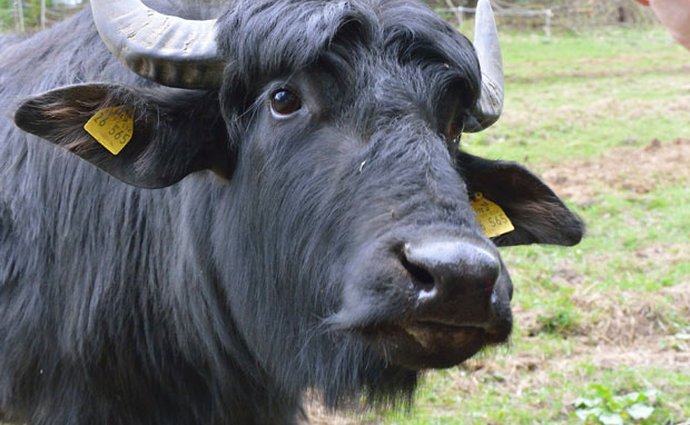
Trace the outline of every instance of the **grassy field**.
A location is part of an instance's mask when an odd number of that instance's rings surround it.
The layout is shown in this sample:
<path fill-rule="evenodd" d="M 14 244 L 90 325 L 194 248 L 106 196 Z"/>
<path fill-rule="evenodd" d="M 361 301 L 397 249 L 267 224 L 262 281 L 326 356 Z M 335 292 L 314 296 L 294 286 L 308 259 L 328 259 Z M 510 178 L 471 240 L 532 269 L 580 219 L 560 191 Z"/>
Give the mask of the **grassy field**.
<path fill-rule="evenodd" d="M 475 154 L 523 162 L 547 180 L 589 224 L 586 239 L 575 249 L 539 246 L 510 248 L 502 251 L 514 281 L 516 326 L 511 344 L 452 369 L 428 373 L 410 412 L 369 413 L 359 417 L 329 416 L 315 409 L 311 419 L 313 424 L 383 424 L 388 425 L 465 424 L 690 424 L 690 53 L 674 45 L 662 30 L 622 30 L 576 36 L 558 36 L 549 40 L 536 35 L 502 34 L 507 78 L 507 99 L 504 117 L 492 130 L 465 139 L 465 148 Z"/>

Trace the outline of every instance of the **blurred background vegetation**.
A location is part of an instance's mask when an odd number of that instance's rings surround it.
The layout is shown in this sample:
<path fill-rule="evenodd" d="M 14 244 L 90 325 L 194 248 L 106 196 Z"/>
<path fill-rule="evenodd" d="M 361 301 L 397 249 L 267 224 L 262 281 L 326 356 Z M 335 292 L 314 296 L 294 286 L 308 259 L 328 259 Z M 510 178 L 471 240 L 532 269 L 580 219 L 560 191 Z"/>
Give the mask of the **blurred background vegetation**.
<path fill-rule="evenodd" d="M 0 0 L 0 32 L 33 32 L 40 29 L 60 21 L 66 16 L 84 6 L 88 2 L 81 0 Z"/>
<path fill-rule="evenodd" d="M 653 20 L 649 12 L 631 0 L 513 0 L 492 0 L 492 4 L 499 15 L 498 19 L 502 28 L 542 30 L 546 23 L 545 17 L 547 12 L 551 15 L 548 24 L 556 31 L 567 31 L 582 32 L 589 27 L 649 25 Z M 43 27 L 59 21 L 69 14 L 88 4 L 88 0 L 0 0 L 0 32 L 14 31 L 19 32 L 33 32 Z M 458 8 L 474 8 L 478 0 L 426 0 L 430 5 L 451 21 L 460 24 L 459 20 L 472 17 L 472 11 L 454 10 Z"/>

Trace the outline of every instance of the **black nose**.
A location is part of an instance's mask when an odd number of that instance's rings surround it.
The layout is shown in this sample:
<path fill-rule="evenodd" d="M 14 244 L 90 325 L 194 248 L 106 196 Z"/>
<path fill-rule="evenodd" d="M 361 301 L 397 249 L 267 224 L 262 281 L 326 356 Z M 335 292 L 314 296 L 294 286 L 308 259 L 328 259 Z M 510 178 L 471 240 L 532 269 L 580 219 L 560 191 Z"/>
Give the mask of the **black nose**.
<path fill-rule="evenodd" d="M 405 243 L 400 260 L 408 272 L 417 292 L 422 316 L 429 316 L 429 320 L 459 324 L 466 322 L 483 322 L 490 317 L 492 295 L 500 270 L 500 262 L 497 256 L 487 248 L 461 239 L 446 239 Z"/>

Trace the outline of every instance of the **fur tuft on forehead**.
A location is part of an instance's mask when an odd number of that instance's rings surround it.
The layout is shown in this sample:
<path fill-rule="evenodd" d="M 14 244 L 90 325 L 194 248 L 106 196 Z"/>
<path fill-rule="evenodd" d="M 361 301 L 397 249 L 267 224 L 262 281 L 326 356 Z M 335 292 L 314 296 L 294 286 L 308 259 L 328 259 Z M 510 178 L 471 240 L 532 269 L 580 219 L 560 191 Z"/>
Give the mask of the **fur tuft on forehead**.
<path fill-rule="evenodd" d="M 326 50 L 341 27 L 350 23 L 356 23 L 362 38 L 374 37 L 378 29 L 376 16 L 373 10 L 361 2 L 316 0 L 300 1 L 290 0 L 272 1 L 240 0 L 224 15 L 219 19 L 217 37 L 220 53 L 227 59 L 226 77 L 249 88 L 260 82 L 256 79 L 269 79 L 301 69 L 315 62 L 321 53 Z"/>
<path fill-rule="evenodd" d="M 225 81 L 233 85 L 233 91 L 240 88 L 250 92 L 269 80 L 307 67 L 338 45 L 348 45 L 353 56 L 361 54 L 351 47 L 357 45 L 380 57 L 386 56 L 400 63 L 424 67 L 441 64 L 450 69 L 454 80 L 462 79 L 468 103 L 474 102 L 478 96 L 481 80 L 478 62 L 471 43 L 421 2 L 370 0 L 283 0 L 275 1 L 239 0 L 219 19 L 217 39 L 220 51 L 227 63 Z M 340 53 L 349 51 L 341 48 Z"/>
<path fill-rule="evenodd" d="M 395 0 L 382 2 L 386 6 L 381 9 L 379 20 L 384 23 L 384 48 L 387 54 L 395 55 L 400 62 L 421 68 L 426 75 L 430 90 L 429 98 L 433 99 L 440 95 L 439 91 L 447 90 L 452 85 L 457 85 L 463 106 L 468 107 L 477 101 L 481 88 L 481 73 L 479 63 L 472 43 L 434 12 L 424 5 L 407 1 Z"/>

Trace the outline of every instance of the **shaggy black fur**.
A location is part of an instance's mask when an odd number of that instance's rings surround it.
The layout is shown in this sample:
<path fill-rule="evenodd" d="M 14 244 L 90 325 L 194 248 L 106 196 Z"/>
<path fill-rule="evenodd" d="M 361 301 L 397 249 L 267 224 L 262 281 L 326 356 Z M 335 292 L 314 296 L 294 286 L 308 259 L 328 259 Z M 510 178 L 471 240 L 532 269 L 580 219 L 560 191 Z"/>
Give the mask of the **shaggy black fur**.
<path fill-rule="evenodd" d="M 366 395 L 370 401 L 387 403 L 409 399 L 417 382 L 418 368 L 391 362 L 379 345 L 359 332 L 407 317 L 412 309 L 393 250 L 404 241 L 430 235 L 462 238 L 495 252 L 491 242 L 481 234 L 468 203 L 470 192 L 499 193 L 507 211 L 514 211 L 518 237 L 503 240 L 507 244 L 539 242 L 573 244 L 581 237 L 582 225 L 544 185 L 518 165 L 480 160 L 458 151 L 451 123 L 461 120 L 477 99 L 480 82 L 479 66 L 471 44 L 421 4 L 413 1 L 239 0 L 228 5 L 218 22 L 218 43 L 227 61 L 223 89 L 208 92 L 168 89 L 140 79 L 114 59 L 97 36 L 88 10 L 52 29 L 29 38 L 0 44 L 0 187 L 0 417 L 35 424 L 294 424 L 301 416 L 301 399 L 307 388 L 319 389 L 334 408 Z M 105 153 L 80 127 L 101 105 L 126 104 L 136 107 L 135 140 L 117 158 Z M 276 117 L 270 110 L 271 95 L 280 88 L 299 94 L 303 107 L 291 117 Z M 506 337 L 510 327 L 510 282 L 504 267 L 496 289 Z M 17 125 L 77 154 L 72 154 L 19 130 L 10 120 L 16 109 Z M 39 93 L 74 84 L 82 84 L 46 94 Z"/>

